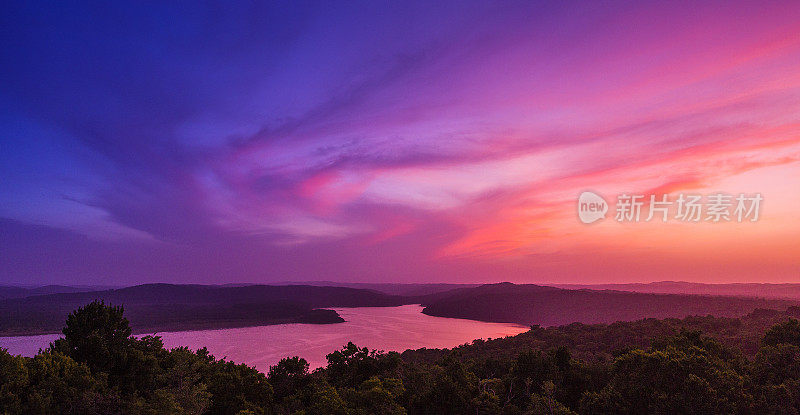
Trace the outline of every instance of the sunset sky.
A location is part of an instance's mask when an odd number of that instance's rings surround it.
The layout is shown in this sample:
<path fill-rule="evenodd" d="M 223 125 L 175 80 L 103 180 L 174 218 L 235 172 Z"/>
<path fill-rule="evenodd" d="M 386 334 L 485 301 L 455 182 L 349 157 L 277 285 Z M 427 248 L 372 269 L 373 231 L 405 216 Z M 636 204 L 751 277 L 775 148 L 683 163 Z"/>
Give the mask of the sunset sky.
<path fill-rule="evenodd" d="M 602 283 L 677 280 L 705 282 L 800 282 L 800 6 L 796 0 L 780 2 L 376 2 L 282 2 L 260 7 L 208 6 L 175 3 L 139 5 L 6 4 L 0 16 L 0 284 L 118 284 L 157 282 L 213 283 L 294 281 Z M 614 220 L 614 202 L 618 194 L 712 194 L 763 194 L 759 221 L 620 223 Z M 604 220 L 588 225 L 577 220 L 576 201 L 585 189 L 607 197 L 612 209 Z"/>

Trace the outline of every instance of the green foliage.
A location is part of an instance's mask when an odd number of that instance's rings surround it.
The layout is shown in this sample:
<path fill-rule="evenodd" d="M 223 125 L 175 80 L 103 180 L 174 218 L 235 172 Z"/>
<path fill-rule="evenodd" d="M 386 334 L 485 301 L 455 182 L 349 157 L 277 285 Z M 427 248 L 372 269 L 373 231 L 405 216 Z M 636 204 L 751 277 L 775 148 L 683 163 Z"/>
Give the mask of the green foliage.
<path fill-rule="evenodd" d="M 414 372 L 409 375 L 408 386 L 409 395 L 405 397 L 410 413 L 424 414 L 458 414 L 474 412 L 473 397 L 479 394 L 479 379 L 467 369 L 464 363 L 452 357 L 448 357 L 439 364 L 430 366 L 413 368 Z"/>
<path fill-rule="evenodd" d="M 122 309 L 95 301 L 69 315 L 63 337 L 31 359 L 12 355 L 0 348 L 0 414 L 331 414 L 335 415 L 404 414 L 688 414 L 735 413 L 800 414 L 800 322 L 764 310 L 750 319 L 690 318 L 676 321 L 646 320 L 601 326 L 575 325 L 544 329 L 538 326 L 517 337 L 476 342 L 449 350 L 425 350 L 384 353 L 350 344 L 329 354 L 327 367 L 310 372 L 308 362 L 299 357 L 288 357 L 271 367 L 266 375 L 249 366 L 215 358 L 205 348 L 194 352 L 186 348 L 166 350 L 158 336 L 132 337 Z M 743 344 L 761 344 L 755 349 L 731 347 L 737 335 Z M 702 334 L 698 327 L 714 333 L 715 337 Z M 764 335 L 754 338 L 757 328 Z"/>
<path fill-rule="evenodd" d="M 100 403 L 101 392 L 105 386 L 103 382 L 93 377 L 87 366 L 57 352 L 45 352 L 39 354 L 28 362 L 29 381 L 27 395 L 27 412 L 34 413 L 49 413 L 52 408 L 58 408 L 65 413 L 87 413 L 98 412 L 101 408 L 95 407 Z"/>
<path fill-rule="evenodd" d="M 244 410 L 256 414 L 272 413 L 272 389 L 265 375 L 248 366 L 214 359 L 204 348 L 195 353 L 186 348 L 166 349 L 158 336 L 133 337 L 121 307 L 108 306 L 100 302 L 93 302 L 69 315 L 62 339 L 58 339 L 46 350 L 29 359 L 11 355 L 0 349 L 0 413 L 11 414 L 233 414 Z"/>
<path fill-rule="evenodd" d="M 529 413 L 534 414 L 570 415 L 576 413 L 555 399 L 555 384 L 551 381 L 546 381 L 543 385 L 543 394 L 533 394 L 531 397 L 531 407 Z"/>
<path fill-rule="evenodd" d="M 210 371 L 205 377 L 211 397 L 211 403 L 207 413 L 214 414 L 223 414 L 234 413 L 244 410 L 257 414 L 268 413 L 268 408 L 272 405 L 273 391 L 264 374 L 244 364 L 237 364 L 227 361 L 215 361 L 210 364 Z"/>
<path fill-rule="evenodd" d="M 745 380 L 730 352 L 711 339 L 703 338 L 697 332 L 685 332 L 675 337 L 659 343 L 648 351 L 633 350 L 617 358 L 613 364 L 611 380 L 599 394 L 589 395 L 584 403 L 584 408 L 591 412 L 603 413 L 612 407 L 615 413 L 679 413 L 683 414 L 732 413 L 746 412 L 751 402 L 749 394 L 745 392 Z M 604 402 L 610 398 L 614 402 Z"/>
<path fill-rule="evenodd" d="M 405 391 L 401 380 L 392 378 L 381 379 L 377 377 L 373 377 L 363 382 L 357 389 L 347 388 L 343 390 L 342 396 L 348 404 L 349 409 L 348 413 L 355 415 L 383 414 L 390 415 L 402 415 L 406 414 L 406 410 L 397 400 Z"/>
<path fill-rule="evenodd" d="M 289 358 L 284 358 L 277 364 L 270 367 L 268 374 L 268 381 L 272 386 L 277 399 L 282 399 L 305 387 L 310 382 L 309 365 L 305 359 L 296 356 Z"/>
<path fill-rule="evenodd" d="M 29 383 L 29 373 L 25 358 L 18 356 L 13 356 L 8 353 L 7 349 L 0 348 L 0 408 L 9 413 L 22 413 L 24 406 L 23 400 L 27 392 L 27 387 Z"/>
<path fill-rule="evenodd" d="M 305 395 L 303 401 L 297 398 L 278 408 L 281 413 L 289 413 L 288 409 L 292 409 L 295 405 L 300 407 L 293 412 L 298 415 L 313 414 L 347 415 L 349 412 L 346 401 L 342 398 L 337 389 L 322 379 L 310 385 L 306 390 L 300 391 L 301 394 Z"/>
<path fill-rule="evenodd" d="M 766 345 L 757 354 L 752 362 L 750 371 L 756 394 L 756 407 L 759 413 L 777 413 L 796 414 L 800 413 L 800 348 L 792 344 L 780 343 L 776 345 Z"/>
<path fill-rule="evenodd" d="M 790 319 L 782 324 L 775 325 L 766 332 L 763 341 L 763 345 L 770 346 L 776 346 L 780 344 L 789 344 L 797 346 L 800 346 L 800 321 L 794 319 Z"/>
<path fill-rule="evenodd" d="M 400 364 L 400 359 L 398 353 L 390 353 L 386 354 L 364 348 L 359 348 L 351 341 L 340 350 L 332 352 L 326 356 L 328 363 L 325 373 L 329 382 L 338 387 L 349 387 L 354 388 L 373 376 L 389 374 L 393 374 Z"/>
<path fill-rule="evenodd" d="M 123 307 L 106 306 L 103 302 L 95 301 L 70 314 L 67 318 L 66 325 L 63 330 L 64 338 L 56 340 L 51 346 L 52 349 L 70 357 L 79 362 L 84 363 L 94 372 L 110 372 L 117 368 L 130 343 L 131 331 L 128 320 L 123 317 Z"/>

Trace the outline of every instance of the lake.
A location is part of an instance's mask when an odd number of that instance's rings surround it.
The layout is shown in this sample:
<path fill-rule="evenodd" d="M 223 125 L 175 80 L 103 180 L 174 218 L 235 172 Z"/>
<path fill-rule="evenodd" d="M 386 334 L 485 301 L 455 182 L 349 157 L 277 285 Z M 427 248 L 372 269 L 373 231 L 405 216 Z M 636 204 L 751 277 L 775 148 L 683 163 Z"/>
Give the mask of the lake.
<path fill-rule="evenodd" d="M 389 351 L 424 348 L 450 348 L 480 338 L 495 338 L 514 335 L 527 331 L 528 327 L 513 324 L 481 322 L 477 321 L 429 316 L 421 313 L 423 308 L 419 305 L 406 305 L 395 307 L 335 308 L 346 322 L 335 324 L 291 324 L 225 329 L 158 333 L 167 348 L 186 346 L 192 349 L 207 347 L 212 354 L 218 358 L 224 357 L 238 363 L 243 362 L 265 372 L 282 358 L 296 355 L 305 358 L 313 369 L 326 364 L 325 355 L 340 348 L 350 340 L 360 347 Z M 10 337 L 0 337 L 0 347 L 7 348 L 10 353 L 31 356 L 60 336 L 52 335 Z"/>

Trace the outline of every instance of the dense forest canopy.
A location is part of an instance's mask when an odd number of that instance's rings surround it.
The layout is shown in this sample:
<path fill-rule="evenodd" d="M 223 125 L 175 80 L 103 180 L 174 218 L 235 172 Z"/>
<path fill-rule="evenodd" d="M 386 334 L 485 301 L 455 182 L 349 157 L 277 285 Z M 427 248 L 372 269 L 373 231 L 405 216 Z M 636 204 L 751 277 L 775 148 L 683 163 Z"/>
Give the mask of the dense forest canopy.
<path fill-rule="evenodd" d="M 213 357 L 207 350 L 165 349 L 158 336 L 133 337 L 123 309 L 95 301 L 69 314 L 62 337 L 32 358 L 11 355 L 5 350 L 0 350 L 0 412 L 10 414 L 166 414 L 491 414 L 798 413 L 800 409 L 800 322 L 793 318 L 800 310 L 758 310 L 742 318 L 691 317 L 686 319 L 646 320 L 593 325 L 576 324 L 548 328 L 534 327 L 521 335 L 500 339 L 481 340 L 449 350 L 425 349 L 386 353 L 348 344 L 327 356 L 328 366 L 310 372 L 308 363 L 300 357 L 286 357 L 264 374 L 247 365 Z"/>

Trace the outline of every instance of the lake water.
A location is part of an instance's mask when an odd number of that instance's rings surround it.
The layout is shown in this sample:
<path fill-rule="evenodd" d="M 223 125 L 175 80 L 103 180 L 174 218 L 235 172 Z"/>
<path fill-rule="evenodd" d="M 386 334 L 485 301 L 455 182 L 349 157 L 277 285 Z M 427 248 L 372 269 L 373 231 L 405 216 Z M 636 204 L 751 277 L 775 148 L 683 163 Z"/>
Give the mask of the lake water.
<path fill-rule="evenodd" d="M 322 325 L 308 324 L 289 324 L 228 329 L 158 333 L 167 348 L 186 346 L 194 350 L 204 346 L 216 357 L 246 363 L 264 372 L 283 357 L 298 355 L 309 361 L 312 369 L 326 364 L 325 355 L 344 346 L 350 340 L 358 346 L 387 351 L 399 351 L 422 348 L 449 348 L 472 341 L 477 338 L 495 338 L 514 335 L 527 331 L 527 327 L 512 324 L 479 322 L 470 320 L 435 317 L 422 314 L 422 307 L 418 305 L 406 305 L 397 307 L 371 307 L 334 309 L 347 321 L 343 323 Z M 0 347 L 7 348 L 10 353 L 32 356 L 59 336 L 54 334 L 40 336 L 0 337 Z"/>

